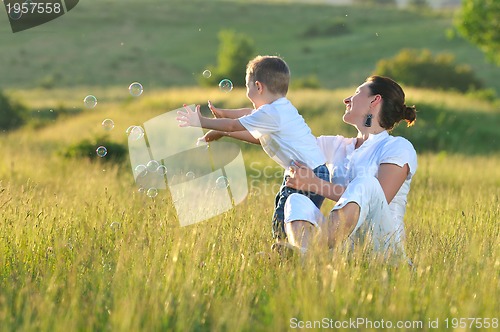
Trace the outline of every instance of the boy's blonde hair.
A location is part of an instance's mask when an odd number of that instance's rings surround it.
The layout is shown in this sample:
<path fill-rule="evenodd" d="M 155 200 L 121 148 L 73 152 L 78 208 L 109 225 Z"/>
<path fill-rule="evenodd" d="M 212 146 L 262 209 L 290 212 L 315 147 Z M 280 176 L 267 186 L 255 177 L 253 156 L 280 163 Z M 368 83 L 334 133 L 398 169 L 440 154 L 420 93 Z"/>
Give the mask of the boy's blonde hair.
<path fill-rule="evenodd" d="M 248 83 L 253 83 L 256 81 L 263 83 L 269 90 L 272 94 L 280 94 L 284 96 L 287 95 L 290 78 L 290 71 L 288 66 L 284 60 L 277 56 L 257 56 L 247 64 L 246 72 L 248 79 Z"/>

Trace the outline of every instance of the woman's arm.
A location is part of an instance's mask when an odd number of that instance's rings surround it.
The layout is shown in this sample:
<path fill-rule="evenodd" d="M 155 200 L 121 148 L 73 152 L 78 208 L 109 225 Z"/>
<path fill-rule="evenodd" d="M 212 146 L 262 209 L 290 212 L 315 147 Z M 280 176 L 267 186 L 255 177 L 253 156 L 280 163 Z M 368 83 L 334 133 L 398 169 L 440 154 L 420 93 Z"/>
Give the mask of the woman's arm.
<path fill-rule="evenodd" d="M 196 105 L 195 112 L 185 105 L 184 107 L 184 111 L 180 110 L 176 112 L 179 116 L 175 119 L 179 122 L 179 127 L 201 127 L 207 129 L 211 129 L 224 132 L 230 132 L 245 131 L 246 129 L 240 122 L 238 119 L 222 118 L 208 118 L 201 115 L 200 110 L 200 105 Z"/>
<path fill-rule="evenodd" d="M 230 109 L 223 109 L 217 108 L 210 102 L 212 101 L 208 101 L 208 106 L 215 118 L 225 118 L 236 119 L 249 114 L 254 110 L 250 108 Z"/>
<path fill-rule="evenodd" d="M 311 169 L 295 161 L 295 166 L 290 166 L 290 176 L 286 182 L 286 186 L 299 190 L 313 192 L 334 201 L 338 201 L 341 196 L 345 191 L 345 187 L 318 178 Z"/>
<path fill-rule="evenodd" d="M 245 131 L 229 132 L 224 132 L 224 136 L 233 138 L 250 143 L 254 144 L 261 145 L 260 141 L 252 136 L 247 130 L 243 130 Z"/>
<path fill-rule="evenodd" d="M 409 172 L 409 167 L 407 163 L 402 167 L 398 165 L 394 164 L 382 163 L 379 167 L 378 173 L 377 177 L 384 192 L 387 202 L 390 203 L 397 193 L 406 179 Z"/>
<path fill-rule="evenodd" d="M 315 175 L 311 169 L 297 163 L 298 166 L 291 167 L 291 175 L 285 184 L 288 186 L 298 190 L 310 191 L 337 202 L 345 190 L 345 187 L 322 180 Z M 380 164 L 377 178 L 380 183 L 386 197 L 387 202 L 390 203 L 400 189 L 408 174 L 409 170 L 408 164 L 406 164 L 402 167 L 394 164 Z"/>

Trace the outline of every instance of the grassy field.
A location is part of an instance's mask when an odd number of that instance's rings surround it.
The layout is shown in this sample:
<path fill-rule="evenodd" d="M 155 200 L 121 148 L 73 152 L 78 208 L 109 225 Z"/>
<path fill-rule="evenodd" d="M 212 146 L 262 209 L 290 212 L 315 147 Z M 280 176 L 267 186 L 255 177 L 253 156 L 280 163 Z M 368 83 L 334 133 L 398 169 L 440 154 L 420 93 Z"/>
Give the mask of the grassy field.
<path fill-rule="evenodd" d="M 83 0 L 66 16 L 37 28 L 12 35 L 5 15 L 0 15 L 1 91 L 26 107 L 28 123 L 17 130 L 0 132 L 0 309 L 0 331 L 285 331 L 318 320 L 324 328 L 356 321 L 358 330 L 373 330 L 403 324 L 398 330 L 479 330 L 478 321 L 467 321 L 464 329 L 459 318 L 480 318 L 495 331 L 500 319 L 500 167 L 500 104 L 455 93 L 405 87 L 409 104 L 417 104 L 418 120 L 413 128 L 397 127 L 394 134 L 409 138 L 419 153 L 419 168 L 412 184 L 405 221 L 407 234 L 406 249 L 416 267 L 394 267 L 372 259 L 360 248 L 350 256 L 337 252 L 310 252 L 303 258 L 283 260 L 270 252 L 272 205 L 281 170 L 258 147 L 240 143 L 249 174 L 253 180 L 247 200 L 229 212 L 196 225 L 180 228 L 169 193 L 162 190 L 154 200 L 138 192 L 128 160 L 116 162 L 103 157 L 67 159 L 60 154 L 73 144 L 89 140 L 100 146 L 105 141 L 127 148 L 126 129 L 185 104 L 201 103 L 205 112 L 207 98 L 222 108 L 250 106 L 241 88 L 226 94 L 215 88 L 193 88 L 203 70 L 216 62 L 219 30 L 232 29 L 253 38 L 258 53 L 283 55 L 290 65 L 294 78 L 317 75 L 326 90 L 291 90 L 289 97 L 306 119 L 315 135 L 355 135 L 352 128 L 342 123 L 343 101 L 373 70 L 379 58 L 392 56 L 406 47 L 452 52 L 460 63 L 468 63 L 488 87 L 500 91 L 499 68 L 485 62 L 482 53 L 462 40 L 445 37 L 453 19 L 450 12 L 416 12 L 374 7 L 343 7 L 282 1 Z M 304 37 L 305 32 L 325 28 L 341 21 L 351 31 L 343 35 Z M 127 88 L 132 81 L 140 81 L 146 90 L 139 98 L 130 97 Z M 95 109 L 85 109 L 82 98 L 92 93 L 99 99 Z M 275 169 L 271 177 L 259 176 L 254 167 Z M 115 122 L 114 130 L 105 131 L 100 124 L 107 117 Z"/>
<path fill-rule="evenodd" d="M 135 80 L 141 82 L 147 89 L 196 85 L 197 79 L 208 65 L 216 65 L 219 31 L 229 29 L 246 35 L 254 40 L 257 54 L 277 54 L 284 57 L 290 65 L 294 79 L 316 74 L 324 88 L 341 88 L 357 84 L 373 71 L 378 59 L 392 57 L 403 48 L 428 49 L 435 53 L 448 52 L 455 54 L 457 62 L 470 65 L 487 87 L 500 91 L 500 68 L 486 62 L 481 52 L 460 38 L 450 39 L 445 35 L 452 26 L 453 13 L 449 12 L 420 12 L 380 7 L 348 7 L 309 3 L 251 1 L 193 0 L 189 1 L 171 0 L 119 1 L 102 0 L 98 1 L 80 1 L 77 7 L 62 17 L 37 28 L 14 34 L 10 31 L 6 15 L 0 15 L 0 54 L 5 68 L 0 76 L 0 89 L 44 87 L 58 88 L 87 86 L 92 87 L 126 86 Z M 337 24 L 343 24 L 345 34 L 323 33 Z"/>
<path fill-rule="evenodd" d="M 259 187 L 253 187 L 245 201 L 234 209 L 211 220 L 188 227 L 179 227 L 169 194 L 163 191 L 153 200 L 137 192 L 128 162 L 118 163 L 63 158 L 56 152 L 84 138 L 98 136 L 103 130 L 99 124 L 105 118 L 113 119 L 116 127 L 108 134 L 114 142 L 126 144 L 125 128 L 187 103 L 204 102 L 208 97 L 217 104 L 235 107 L 246 105 L 243 91 L 235 90 L 228 94 L 209 89 L 181 89 L 150 91 L 132 100 L 123 89 L 103 89 L 94 93 L 100 97 L 96 108 L 54 118 L 0 136 L 0 145 L 4 154 L 0 166 L 0 331 L 66 330 L 147 331 L 285 331 L 308 321 L 343 322 L 360 319 L 358 329 L 375 331 L 383 319 L 386 324 L 407 324 L 401 330 L 430 329 L 438 319 L 439 329 L 453 329 L 454 318 L 468 317 L 489 318 L 490 324 L 498 323 L 500 288 L 500 230 L 498 224 L 500 213 L 500 152 L 472 131 L 463 141 L 448 140 L 441 128 L 468 127 L 483 130 L 488 140 L 494 140 L 500 116 L 490 104 L 454 94 L 408 89 L 412 102 L 418 105 L 438 105 L 441 112 L 457 116 L 451 123 L 447 117 L 433 127 L 423 108 L 414 128 L 397 128 L 400 133 L 414 140 L 419 151 L 419 170 L 412 184 L 406 217 L 407 237 L 406 249 L 416 265 L 413 270 L 405 266 L 397 268 L 372 260 L 359 250 L 349 257 L 337 252 L 311 252 L 303 259 L 281 260 L 270 252 L 270 217 L 277 178 L 258 178 Z M 329 91 L 292 91 L 290 97 L 300 107 L 312 105 L 303 112 L 316 134 L 354 134 L 341 121 L 341 101 L 352 89 Z M 44 90 L 10 90 L 8 95 L 17 97 L 34 112 L 57 113 L 59 109 L 79 109 L 88 88 L 53 90 L 48 96 Z M 256 147 L 242 145 L 246 163 L 256 162 L 263 167 L 274 164 Z M 427 132 L 440 129 L 444 140 L 436 147 L 426 147 Z M 491 152 L 468 154 L 478 142 L 491 146 Z M 473 111 L 477 117 L 461 117 Z"/>

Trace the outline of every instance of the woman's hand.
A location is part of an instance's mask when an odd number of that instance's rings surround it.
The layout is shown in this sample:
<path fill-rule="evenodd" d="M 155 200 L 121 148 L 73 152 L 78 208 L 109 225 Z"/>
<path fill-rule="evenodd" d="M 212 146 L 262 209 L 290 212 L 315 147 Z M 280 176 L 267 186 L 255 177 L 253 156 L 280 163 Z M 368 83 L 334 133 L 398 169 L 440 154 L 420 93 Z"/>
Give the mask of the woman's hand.
<path fill-rule="evenodd" d="M 304 165 L 299 162 L 294 161 L 292 165 L 289 169 L 290 171 L 290 177 L 287 178 L 286 182 L 286 186 L 302 191 L 308 191 L 318 193 L 321 185 L 321 180 L 314 174 L 313 170 Z"/>
<path fill-rule="evenodd" d="M 243 116 L 251 114 L 253 110 L 252 108 L 227 109 L 216 108 L 209 99 L 208 103 L 208 107 L 212 113 L 215 118 L 222 118 L 237 119 Z"/>
<path fill-rule="evenodd" d="M 220 118 L 224 117 L 224 116 L 221 109 L 217 108 L 212 104 L 210 100 L 208 102 L 208 107 L 212 113 L 215 118 Z"/>
<path fill-rule="evenodd" d="M 202 116 L 200 112 L 200 105 L 196 105 L 195 111 L 192 111 L 186 104 L 182 105 L 184 106 L 185 111 L 178 111 L 177 114 L 179 115 L 176 119 L 179 123 L 180 128 L 181 127 L 189 127 L 187 126 L 196 127 L 201 127 L 201 125 L 200 120 Z"/>
<path fill-rule="evenodd" d="M 214 130 L 210 130 L 203 136 L 197 139 L 199 140 L 196 140 L 200 143 L 205 142 L 207 143 L 218 140 L 224 136 L 224 132 Z"/>

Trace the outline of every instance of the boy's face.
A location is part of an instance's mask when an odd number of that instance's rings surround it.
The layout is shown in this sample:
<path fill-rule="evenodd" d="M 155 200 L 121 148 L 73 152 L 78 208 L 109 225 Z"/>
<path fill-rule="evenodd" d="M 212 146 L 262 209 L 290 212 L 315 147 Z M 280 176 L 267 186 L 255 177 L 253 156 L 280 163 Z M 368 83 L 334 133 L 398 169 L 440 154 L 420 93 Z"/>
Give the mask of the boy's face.
<path fill-rule="evenodd" d="M 246 84 L 247 94 L 246 92 L 247 97 L 254 105 L 254 107 L 256 107 L 255 102 L 256 104 L 256 100 L 259 94 L 258 93 L 257 87 L 254 80 L 251 78 L 249 74 L 247 74 L 246 77 Z"/>

